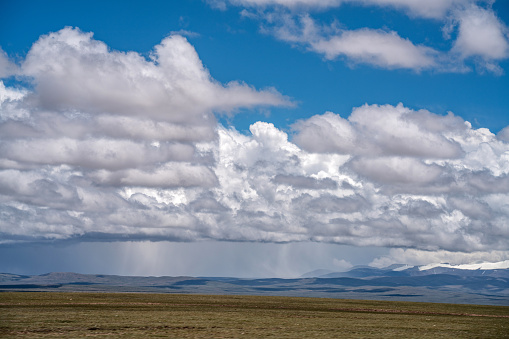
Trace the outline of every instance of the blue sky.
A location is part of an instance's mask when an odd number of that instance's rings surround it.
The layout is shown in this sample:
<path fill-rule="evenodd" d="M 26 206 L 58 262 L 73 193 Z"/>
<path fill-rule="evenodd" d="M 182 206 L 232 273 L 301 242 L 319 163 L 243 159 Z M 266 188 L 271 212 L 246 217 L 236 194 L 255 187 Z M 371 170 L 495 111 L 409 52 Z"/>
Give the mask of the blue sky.
<path fill-rule="evenodd" d="M 239 15 L 244 8 L 240 6 L 229 6 L 224 10 L 215 10 L 200 0 L 183 1 L 147 1 L 142 5 L 137 1 L 111 2 L 78 1 L 70 3 L 63 1 L 36 2 L 32 1 L 6 1 L 2 3 L 1 46 L 10 56 L 22 58 L 40 35 L 59 30 L 67 26 L 78 27 L 85 32 L 93 32 L 95 39 L 105 42 L 110 48 L 122 51 L 135 51 L 146 55 L 167 35 L 183 29 L 192 33 L 188 38 L 215 79 L 223 83 L 238 79 L 259 88 L 272 86 L 299 103 L 296 108 L 273 111 L 269 120 L 282 128 L 298 119 L 329 111 L 348 116 L 353 108 L 366 103 L 395 105 L 400 102 L 414 109 L 427 109 L 441 115 L 451 111 L 469 121 L 476 127 L 485 127 L 496 133 L 509 124 L 509 99 L 506 94 L 509 84 L 506 76 L 494 76 L 486 72 L 444 73 L 434 71 L 417 73 L 410 70 L 388 70 L 363 64 L 351 66 L 340 60 L 324 60 L 323 56 L 307 51 L 305 47 L 281 43 L 268 34 L 260 34 L 260 22 Z M 454 39 L 444 40 L 442 32 L 443 20 L 410 17 L 403 11 L 347 4 L 325 11 L 312 11 L 313 15 L 328 25 L 335 20 L 348 29 L 368 28 L 393 30 L 417 44 L 424 43 L 439 50 L 448 51 Z M 250 113 L 235 116 L 232 122 L 242 130 L 247 130 L 251 123 L 264 118 L 262 114 Z M 500 21 L 506 24 L 509 20 L 509 5 L 503 1 L 493 3 L 493 8 Z M 507 59 L 501 59 L 500 66 L 505 70 L 509 65 Z"/>
<path fill-rule="evenodd" d="M 317 268 L 344 269 L 357 264 L 385 265 L 395 262 L 426 264 L 441 261 L 460 263 L 509 260 L 507 243 L 509 216 L 509 79 L 508 1 L 450 0 L 446 1 L 352 0 L 191 0 L 187 1 L 2 1 L 0 5 L 0 102 L 0 253 L 0 271 L 27 273 L 66 270 L 89 273 L 214 275 L 289 276 Z M 145 260 L 118 270 L 127 253 Z M 112 260 L 105 262 L 87 253 L 102 253 Z M 180 259 L 165 262 L 155 257 L 177 255 Z"/>

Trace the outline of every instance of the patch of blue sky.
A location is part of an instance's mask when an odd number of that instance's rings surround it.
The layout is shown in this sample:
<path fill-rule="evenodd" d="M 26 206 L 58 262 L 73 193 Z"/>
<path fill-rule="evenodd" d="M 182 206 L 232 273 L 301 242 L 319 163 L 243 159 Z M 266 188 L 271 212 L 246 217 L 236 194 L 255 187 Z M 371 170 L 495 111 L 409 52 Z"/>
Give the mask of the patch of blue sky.
<path fill-rule="evenodd" d="M 430 70 L 387 69 L 350 61 L 343 56 L 329 60 L 301 45 L 283 43 L 268 33 L 261 33 L 260 22 L 240 15 L 241 7 L 230 6 L 223 11 L 213 9 L 201 0 L 184 1 L 124 1 L 52 1 L 44 2 L 22 1 L 5 1 L 1 3 L 0 46 L 15 60 L 21 60 L 39 36 L 69 26 L 78 27 L 85 32 L 93 32 L 96 40 L 104 41 L 111 49 L 122 51 L 136 51 L 148 57 L 154 46 L 172 32 L 193 33 L 188 37 L 213 78 L 222 83 L 242 81 L 257 88 L 273 87 L 297 103 L 293 108 L 258 109 L 226 119 L 220 116 L 219 121 L 232 124 L 240 131 L 246 131 L 250 124 L 258 120 L 269 120 L 280 128 L 286 129 L 297 120 L 331 111 L 347 117 L 353 108 L 365 104 L 396 104 L 400 102 L 415 109 L 427 109 L 438 114 L 445 114 L 449 111 L 470 121 L 474 127 L 487 127 L 495 133 L 509 124 L 508 99 L 509 82 L 507 76 L 498 76 L 484 72 L 453 73 Z M 454 30 L 450 39 L 444 39 L 442 31 L 444 21 L 416 17 L 395 9 L 345 4 L 339 7 L 310 13 L 317 25 L 329 26 L 334 23 L 339 29 L 352 30 L 369 28 L 396 32 L 401 38 L 410 40 L 415 45 L 424 45 L 445 53 L 449 51 L 454 40 Z M 493 5 L 502 22 L 508 22 L 508 2 L 500 1 Z M 499 64 L 506 73 L 509 68 L 507 60 Z M 467 61 L 468 66 L 475 69 L 475 65 Z"/>

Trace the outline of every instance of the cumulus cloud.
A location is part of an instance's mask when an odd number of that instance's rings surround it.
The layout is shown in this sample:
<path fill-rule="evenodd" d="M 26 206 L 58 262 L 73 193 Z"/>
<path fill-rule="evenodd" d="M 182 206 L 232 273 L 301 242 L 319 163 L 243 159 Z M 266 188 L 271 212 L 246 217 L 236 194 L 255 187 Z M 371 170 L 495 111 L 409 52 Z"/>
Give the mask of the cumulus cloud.
<path fill-rule="evenodd" d="M 400 263 L 404 262 L 410 265 L 426 265 L 432 263 L 449 263 L 453 265 L 458 265 L 474 263 L 490 262 L 492 263 L 505 261 L 509 259 L 509 252 L 505 251 L 497 251 L 475 252 L 468 253 L 462 252 L 453 252 L 441 250 L 439 251 L 426 251 L 411 249 L 391 249 L 389 255 L 376 258 L 370 265 L 381 268 L 389 266 L 392 264 Z"/>
<path fill-rule="evenodd" d="M 379 157 L 375 158 L 359 158 L 352 160 L 351 165 L 355 172 L 377 182 L 392 184 L 402 184 L 411 183 L 428 184 L 434 181 L 441 175 L 442 171 L 441 167 L 436 165 L 428 165 L 414 158 L 390 157 Z"/>
<path fill-rule="evenodd" d="M 509 142 L 509 126 L 508 126 L 504 128 L 497 134 L 497 136 L 501 141 Z"/>
<path fill-rule="evenodd" d="M 496 16 L 494 12 L 490 10 L 486 10 L 476 6 L 472 6 L 460 13 L 458 18 L 459 22 L 459 30 L 457 39 L 456 39 L 454 48 L 464 57 L 473 56 L 480 56 L 489 59 L 500 59 L 507 58 L 509 51 L 509 44 L 506 37 L 507 31 L 503 24 Z"/>
<path fill-rule="evenodd" d="M 192 46 L 184 37 L 176 35 L 168 37 L 155 47 L 150 60 L 135 52 L 110 51 L 107 45 L 92 38 L 92 33 L 84 33 L 76 29 L 67 28 L 41 37 L 30 49 L 22 66 L 23 74 L 34 78 L 37 99 L 43 108 L 56 111 L 76 110 L 81 112 L 119 114 L 125 116 L 139 116 L 164 121 L 204 124 L 203 114 L 208 115 L 212 121 L 211 111 L 230 111 L 239 107 L 252 107 L 258 105 L 286 105 L 290 102 L 273 89 L 257 91 L 248 85 L 233 81 L 224 86 L 213 80 Z"/>
<path fill-rule="evenodd" d="M 194 239 L 198 234 L 191 230 L 198 223 L 188 210 L 175 207 L 189 200 L 181 200 L 183 189 L 198 196 L 200 192 L 216 186 L 218 181 L 213 169 L 214 159 L 210 146 L 217 142 L 217 124 L 214 113 L 258 106 L 282 106 L 293 104 L 274 89 L 259 90 L 241 82 L 219 83 L 212 78 L 190 43 L 183 36 L 173 35 L 165 38 L 147 58 L 138 53 L 111 50 L 107 45 L 94 39 L 92 35 L 70 27 L 39 37 L 20 64 L 19 73 L 28 84 L 27 88 L 7 86 L 0 80 L 0 198 L 3 214 L 0 230 L 7 240 L 18 241 L 25 239 L 57 239 L 77 237 L 92 238 L 144 237 L 178 239 Z M 2 62 L 7 60 L 2 51 Z M 3 72 L 2 77 L 11 75 Z"/>
<path fill-rule="evenodd" d="M 107 139 L 96 139 L 78 140 L 67 138 L 58 138 L 44 139 L 40 138 L 35 140 L 17 139 L 3 142 L 0 148 L 0 157 L 29 166 L 34 165 L 56 165 L 63 164 L 92 169 L 122 169 L 155 164 L 171 160 L 188 161 L 193 158 L 194 150 L 191 145 L 181 144 L 163 144 L 156 147 L 146 143 L 137 143 L 129 140 Z"/>
<path fill-rule="evenodd" d="M 131 169 L 115 171 L 101 170 L 90 173 L 89 177 L 95 182 L 102 185 L 115 186 L 135 186 L 165 188 L 170 187 L 190 187 L 194 186 L 205 187 L 215 186 L 217 180 L 214 174 L 209 168 L 202 166 L 191 165 L 184 163 L 175 163 L 167 162 L 164 166 L 152 167 L 148 170 L 135 169 Z"/>
<path fill-rule="evenodd" d="M 0 46 L 0 78 L 5 78 L 10 76 L 15 75 L 18 73 L 18 66 L 10 60 L 9 59 L 7 55 Z"/>
<path fill-rule="evenodd" d="M 507 253 L 509 230 L 509 148 L 504 130 L 497 136 L 486 129 L 475 129 L 467 122 L 451 113 L 443 116 L 424 110 L 415 111 L 402 105 L 365 105 L 354 109 L 347 119 L 330 112 L 297 122 L 290 135 L 272 124 L 260 121 L 251 125 L 248 135 L 217 124 L 213 112 L 257 105 L 284 105 L 289 103 L 279 92 L 259 90 L 240 83 L 223 85 L 212 79 L 189 43 L 183 37 L 169 37 L 155 49 L 152 59 L 146 59 L 138 54 L 113 51 L 87 33 L 69 28 L 41 37 L 20 67 L 33 78 L 34 90 L 11 88 L 0 83 L 0 233 L 5 242 L 75 239 L 92 240 L 145 240 L 198 241 L 203 239 L 282 243 L 308 241 L 365 246 L 399 247 L 427 253 L 434 250 L 467 253 Z"/>
<path fill-rule="evenodd" d="M 485 9 L 473 5 L 457 13 L 456 19 L 458 23 L 458 35 L 453 45 L 452 52 L 459 54 L 460 58 L 464 59 L 470 57 L 477 58 L 483 61 L 482 66 L 488 70 L 500 73 L 501 69 L 494 61 L 505 59 L 509 57 L 509 50 L 508 29 L 500 20 L 491 9 Z"/>
<path fill-rule="evenodd" d="M 28 117 L 29 115 L 28 111 L 24 108 L 19 106 L 18 103 L 27 93 L 26 90 L 10 88 L 4 85 L 3 81 L 0 81 L 0 121 L 4 122 L 7 120 L 18 120 L 23 119 Z"/>
<path fill-rule="evenodd" d="M 444 116 L 439 116 L 424 110 L 414 111 L 405 107 L 401 104 L 396 106 L 388 105 L 366 105 L 353 110 L 348 120 L 330 112 L 323 115 L 314 116 L 306 120 L 297 122 L 294 126 L 296 133 L 294 140 L 299 146 L 311 152 L 330 152 L 347 154 L 364 155 L 410 156 L 419 157 L 442 158 L 455 158 L 461 156 L 463 151 L 459 143 L 447 135 L 455 131 L 460 132 L 467 128 L 462 119 L 451 114 Z"/>
<path fill-rule="evenodd" d="M 417 247 L 423 249 L 445 249 L 457 251 L 483 250 L 493 248 L 508 250 L 501 240 L 494 235 L 506 234 L 507 205 L 500 200 L 509 190 L 506 186 L 508 145 L 485 130 L 475 130 L 460 118 L 453 115 L 441 116 L 425 111 L 413 111 L 403 106 L 380 106 L 372 105 L 355 109 L 347 121 L 332 113 L 328 113 L 299 122 L 292 142 L 280 131 L 270 124 L 258 123 L 251 127 L 252 137 L 246 136 L 232 130 L 221 129 L 216 171 L 220 185 L 213 190 L 223 206 L 230 206 L 231 223 L 243 226 L 241 230 L 214 229 L 219 233 L 237 240 L 247 237 L 253 237 L 266 241 L 312 240 L 360 245 Z M 493 152 L 480 159 L 488 142 Z"/>

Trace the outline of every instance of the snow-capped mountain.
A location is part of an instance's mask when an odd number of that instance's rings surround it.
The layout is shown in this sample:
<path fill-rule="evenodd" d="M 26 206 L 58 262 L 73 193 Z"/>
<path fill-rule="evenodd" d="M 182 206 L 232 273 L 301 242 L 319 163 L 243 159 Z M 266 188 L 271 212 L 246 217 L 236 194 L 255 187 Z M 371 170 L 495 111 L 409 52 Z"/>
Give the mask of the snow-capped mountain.
<path fill-rule="evenodd" d="M 415 266 L 403 264 L 396 264 L 383 268 L 378 268 L 367 266 L 356 266 L 345 272 L 331 272 L 324 274 L 320 274 L 322 270 L 317 270 L 307 273 L 301 277 L 333 278 L 346 277 L 358 278 L 377 277 L 387 277 L 422 276 L 436 274 L 444 274 L 464 276 L 481 276 L 502 277 L 509 278 L 509 260 L 492 263 L 487 262 L 468 264 L 454 265 L 447 263 L 440 263 Z"/>

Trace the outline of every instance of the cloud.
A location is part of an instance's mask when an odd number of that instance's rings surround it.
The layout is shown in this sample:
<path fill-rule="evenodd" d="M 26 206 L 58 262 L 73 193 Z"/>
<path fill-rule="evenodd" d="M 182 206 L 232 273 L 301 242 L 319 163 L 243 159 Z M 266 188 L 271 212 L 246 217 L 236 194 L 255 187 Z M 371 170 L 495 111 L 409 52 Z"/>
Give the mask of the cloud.
<path fill-rule="evenodd" d="M 92 33 L 83 33 L 79 29 L 65 28 L 57 32 L 42 36 L 31 48 L 21 66 L 22 75 L 28 78 L 35 86 L 35 91 L 9 88 L 0 82 L 1 129 L 3 142 L 0 146 L 0 154 L 3 163 L 15 164 L 19 168 L 40 165 L 56 165 L 63 164 L 87 170 L 122 170 L 171 162 L 195 162 L 206 161 L 196 150 L 196 143 L 212 141 L 216 138 L 216 121 L 213 113 L 263 105 L 290 105 L 290 101 L 273 89 L 259 91 L 245 84 L 234 82 L 223 85 L 212 79 L 192 46 L 182 36 L 170 36 L 157 45 L 149 60 L 135 52 L 112 51 L 102 42 L 92 39 Z"/>
<path fill-rule="evenodd" d="M 469 253 L 508 252 L 509 220 L 509 146 L 503 129 L 498 136 L 483 128 L 477 129 L 453 113 L 443 116 L 424 110 L 415 111 L 402 105 L 365 105 L 353 109 L 348 119 L 329 112 L 296 122 L 290 135 L 270 123 L 259 121 L 251 125 L 247 135 L 218 124 L 213 113 L 260 105 L 287 105 L 289 100 L 274 90 L 258 90 L 240 83 L 223 85 L 212 79 L 188 41 L 181 37 L 169 37 L 156 47 L 151 60 L 136 53 L 113 51 L 87 33 L 68 28 L 41 37 L 21 64 L 21 69 L 32 77 L 34 88 L 15 89 L 0 83 L 0 233 L 4 242 L 48 241 L 71 239 L 86 241 L 199 241 L 206 240 L 283 243 L 314 242 L 365 246 L 400 247 L 418 251 L 440 251 Z"/>
<path fill-rule="evenodd" d="M 352 160 L 351 165 L 355 172 L 359 174 L 367 177 L 376 182 L 391 184 L 405 184 L 410 183 L 429 184 L 436 180 L 442 173 L 440 166 L 434 165 L 428 165 L 416 159 L 411 158 L 393 157 L 379 157 L 375 158 L 359 158 Z"/>
<path fill-rule="evenodd" d="M 509 142 L 509 126 L 508 126 L 504 128 L 497 134 L 497 137 L 501 140 L 505 142 Z"/>
<path fill-rule="evenodd" d="M 211 121 L 211 111 L 229 111 L 241 107 L 251 107 L 259 105 L 290 105 L 289 101 L 274 90 L 257 91 L 245 84 L 232 82 L 224 86 L 214 81 L 202 64 L 195 50 L 184 37 L 176 35 L 167 37 L 155 48 L 149 60 L 134 52 L 110 51 L 107 45 L 92 38 L 92 33 L 84 33 L 76 29 L 66 28 L 57 32 L 42 36 L 30 49 L 22 66 L 23 75 L 32 76 L 37 89 L 36 96 L 42 108 L 57 111 L 75 110 L 94 114 L 103 113 L 139 117 L 149 117 L 157 120 L 191 124 L 196 123 L 203 124 L 203 114 L 208 114 Z"/>
<path fill-rule="evenodd" d="M 231 206 L 229 222 L 235 225 L 243 225 L 243 230 L 222 228 L 223 218 L 216 235 L 230 239 L 259 239 L 265 241 L 284 241 L 309 240 L 367 246 L 401 246 L 425 249 L 441 249 L 469 251 L 496 248 L 506 251 L 506 246 L 494 234 L 506 234 L 507 208 L 500 200 L 509 190 L 505 185 L 508 145 L 501 142 L 484 130 L 473 130 L 470 125 L 454 115 L 439 116 L 427 111 L 413 111 L 401 106 L 380 106 L 372 105 L 355 109 L 347 121 L 332 113 L 328 113 L 299 122 L 292 142 L 272 125 L 259 123 L 251 126 L 252 136 L 245 136 L 233 130 L 221 129 L 216 171 L 220 185 L 213 191 L 222 206 Z M 481 150 L 487 142 L 494 151 L 484 161 L 478 158 L 486 153 Z M 345 138 L 347 147 L 341 147 L 343 133 L 356 139 Z M 487 232 L 483 224 L 489 223 L 491 231 Z M 325 179 L 337 185 L 323 184 Z M 329 129 L 315 129 L 321 124 Z M 309 133 L 308 126 L 315 132 Z"/>
<path fill-rule="evenodd" d="M 212 78 L 190 43 L 183 36 L 173 35 L 165 38 L 147 58 L 136 52 L 113 51 L 105 43 L 93 39 L 93 35 L 70 27 L 39 37 L 20 64 L 20 73 L 27 88 L 7 86 L 0 80 L 0 201 L 3 216 L 0 225 L 0 232 L 9 241 L 76 238 L 117 240 L 122 238 L 145 239 L 196 239 L 204 235 L 191 229 L 200 223 L 191 212 L 204 213 L 212 210 L 213 203 L 211 199 L 202 207 L 195 201 L 218 183 L 213 167 L 215 161 L 212 148 L 217 144 L 217 124 L 214 114 L 259 106 L 287 106 L 293 103 L 274 89 L 259 90 L 240 82 L 220 83 Z"/>
<path fill-rule="evenodd" d="M 440 249 L 451 251 L 482 251 L 490 249 L 507 250 L 502 240 L 507 234 L 509 180 L 509 146 L 485 129 L 474 130 L 470 125 L 454 115 L 440 116 L 427 111 L 414 111 L 401 105 L 395 106 L 366 105 L 355 109 L 347 120 L 331 112 L 296 123 L 293 139 L 270 123 L 258 122 L 250 127 L 251 135 L 244 135 L 232 129 L 218 128 L 218 137 L 174 152 L 183 158 L 159 164 L 161 143 L 148 146 L 127 162 L 108 161 L 102 150 L 114 148 L 101 144 L 101 139 L 84 138 L 89 148 L 52 151 L 42 147 L 35 156 L 28 152 L 36 146 L 29 143 L 20 153 L 11 150 L 19 140 L 12 134 L 3 146 L 10 161 L 25 165 L 25 169 L 3 169 L 0 179 L 5 218 L 1 231 L 11 239 L 61 239 L 77 237 L 95 239 L 199 240 L 204 239 L 276 242 L 309 241 L 340 243 L 361 246 L 404 246 L 423 250 Z M 121 150 L 128 146 L 135 151 L 137 143 L 118 146 L 117 159 L 122 159 Z M 195 158 L 203 152 L 214 160 Z M 103 125 L 97 124 L 95 133 L 102 131 Z M 67 148 L 74 143 L 66 140 Z"/>
<path fill-rule="evenodd" d="M 452 49 L 452 53 L 457 53 L 461 59 L 471 58 L 477 58 L 483 61 L 482 66 L 488 70 L 500 73 L 501 71 L 500 67 L 494 63 L 495 61 L 509 58 L 509 50 L 508 29 L 500 20 L 491 9 L 484 9 L 480 7 L 472 5 L 464 10 L 458 11 L 456 19 L 458 23 L 458 35 L 455 41 Z"/>
<path fill-rule="evenodd" d="M 449 263 L 453 265 L 469 264 L 476 262 L 499 262 L 508 260 L 509 256 L 509 252 L 505 251 L 497 251 L 475 252 L 467 253 L 463 252 L 437 251 L 426 251 L 411 249 L 391 249 L 389 255 L 376 258 L 370 265 L 381 268 L 389 266 L 392 264 L 402 263 L 406 263 L 410 265 L 426 265 L 430 263 Z"/>
<path fill-rule="evenodd" d="M 470 0 L 430 0 L 426 1 L 414 0 L 326 0 L 227 0 L 229 1 L 207 0 L 211 5 L 225 10 L 227 2 L 237 6 L 258 7 L 279 6 L 294 9 L 321 10 L 338 7 L 344 4 L 348 4 L 384 7 L 391 7 L 404 10 L 415 16 L 437 19 L 442 18 L 450 11 L 456 7 L 471 3 L 476 1 Z"/>
<path fill-rule="evenodd" d="M 340 35 L 335 35 L 330 38 L 310 43 L 311 49 L 316 52 L 323 54 L 328 59 L 334 59 L 339 56 L 345 56 L 350 60 L 357 63 L 364 63 L 390 69 L 399 68 L 403 68 L 417 70 L 434 67 L 435 63 L 434 56 L 439 53 L 428 47 L 414 45 L 410 40 L 401 38 L 395 31 L 387 32 L 378 30 L 366 29 L 367 28 L 353 31 L 345 31 Z"/>
<path fill-rule="evenodd" d="M 306 120 L 297 122 L 294 126 L 296 133 L 294 140 L 298 146 L 311 152 L 329 152 L 360 155 L 374 155 L 407 156 L 439 158 L 455 158 L 461 156 L 463 151 L 458 142 L 448 136 L 452 131 L 460 131 L 467 129 L 462 119 L 451 114 L 447 116 L 438 116 L 424 110 L 418 111 L 413 111 L 400 104 L 396 106 L 388 105 L 365 105 L 354 109 L 348 120 L 330 112 L 323 115 L 314 116 Z"/>
<path fill-rule="evenodd" d="M 339 6 L 345 0 L 230 0 L 226 1 L 222 1 L 223 7 L 225 7 L 227 2 L 237 6 L 256 7 L 278 6 L 282 6 L 288 8 L 323 9 L 335 7 Z M 213 4 L 215 4 L 219 1 L 211 1 L 207 0 Z"/>
<path fill-rule="evenodd" d="M 246 7 L 240 15 L 260 21 L 261 31 L 272 35 L 277 39 L 319 54 L 328 60 L 344 59 L 349 65 L 364 64 L 386 69 L 405 69 L 417 72 L 427 71 L 444 72 L 469 72 L 473 64 L 479 72 L 488 71 L 498 75 L 503 72 L 497 62 L 509 58 L 508 28 L 496 15 L 488 2 L 472 0 L 439 0 L 425 1 L 413 0 L 409 1 L 397 0 L 363 0 L 359 1 L 343 0 L 318 1 L 314 0 L 230 0 L 229 4 Z M 412 18 L 433 19 L 435 25 L 441 24 L 444 37 L 449 41 L 453 32 L 457 39 L 449 43 L 450 49 L 444 48 L 444 42 L 433 47 L 413 42 L 401 34 L 384 26 L 377 29 L 370 27 L 347 29 L 344 24 L 334 19 L 331 24 L 325 24 L 311 17 L 312 12 L 325 11 L 344 5 L 378 7 L 380 12 L 390 8 L 403 11 Z M 226 8 L 226 1 L 221 4 Z M 366 21 L 366 26 L 372 25 Z"/>
<path fill-rule="evenodd" d="M 191 187 L 195 186 L 202 187 L 210 187 L 216 185 L 217 180 L 213 172 L 208 168 L 204 166 L 199 166 L 182 163 L 175 163 L 167 162 L 164 166 L 152 167 L 148 170 L 131 169 L 116 171 L 101 170 L 90 173 L 89 177 L 96 183 L 109 186 L 134 186 L 163 188 L 174 187 Z"/>
<path fill-rule="evenodd" d="M 27 94 L 26 90 L 10 88 L 5 86 L 3 82 L 0 79 L 0 121 L 25 119 L 29 116 L 29 112 L 23 107 L 19 107 L 17 103 Z"/>
<path fill-rule="evenodd" d="M 273 181 L 278 184 L 282 184 L 291 186 L 299 188 L 316 189 L 333 189 L 337 188 L 337 183 L 330 178 L 320 179 L 311 178 L 311 177 L 292 175 L 279 175 L 279 174 L 274 177 Z"/>
<path fill-rule="evenodd" d="M 362 0 L 360 1 L 366 5 L 370 5 L 384 7 L 393 7 L 397 9 L 401 9 L 406 11 L 412 15 L 425 18 L 440 19 L 445 17 L 452 9 L 474 2 L 471 0 L 430 0 L 426 1 L 414 0 Z"/>
<path fill-rule="evenodd" d="M 139 143 L 128 140 L 108 139 L 104 138 L 98 139 L 77 140 L 68 138 L 58 138 L 44 139 L 40 138 L 33 140 L 21 139 L 3 142 L 0 148 L 0 157 L 28 165 L 58 165 L 63 164 L 90 169 L 114 169 L 131 168 L 146 165 L 150 165 L 173 160 L 180 161 L 189 161 L 193 159 L 194 149 L 191 145 L 181 144 L 163 144 L 156 147 L 145 143 Z"/>
<path fill-rule="evenodd" d="M 0 78 L 5 78 L 14 75 L 18 72 L 18 66 L 11 61 L 1 47 L 0 48 Z"/>
<path fill-rule="evenodd" d="M 329 27 L 317 25 L 315 21 L 307 14 L 299 15 L 296 19 L 292 14 L 270 14 L 270 25 L 265 30 L 280 40 L 303 45 L 309 50 L 321 54 L 328 60 L 332 60 L 342 57 L 352 64 L 362 63 L 389 69 L 407 69 L 418 71 L 437 67 L 437 60 L 440 53 L 432 48 L 421 45 L 415 45 L 410 40 L 402 38 L 397 32 L 364 28 L 355 30 L 339 29 L 333 25 Z"/>
<path fill-rule="evenodd" d="M 353 266 L 351 263 L 343 259 L 337 260 L 339 259 L 334 259 L 333 261 L 335 268 L 342 271 L 346 271 L 352 268 Z"/>

